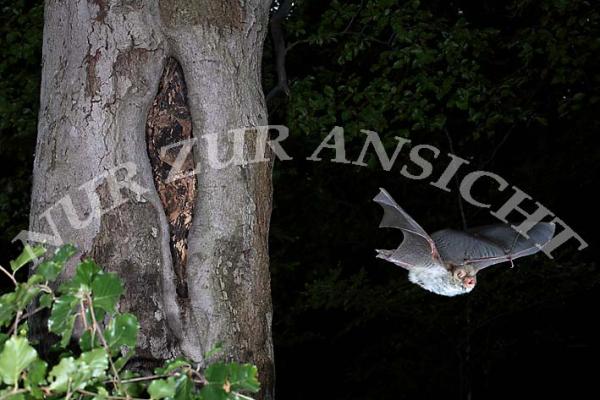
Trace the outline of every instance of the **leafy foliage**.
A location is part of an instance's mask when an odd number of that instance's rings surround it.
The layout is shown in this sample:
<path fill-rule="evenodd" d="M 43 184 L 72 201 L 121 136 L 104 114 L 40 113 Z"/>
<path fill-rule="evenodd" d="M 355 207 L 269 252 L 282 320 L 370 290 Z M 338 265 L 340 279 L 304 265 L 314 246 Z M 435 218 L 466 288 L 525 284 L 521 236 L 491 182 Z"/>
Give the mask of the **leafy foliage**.
<path fill-rule="evenodd" d="M 562 118 L 573 118 L 579 111 L 600 101 L 593 91 L 598 82 L 595 70 L 600 44 L 594 37 L 600 23 L 600 15 L 589 2 L 581 1 L 547 1 L 538 8 L 534 2 L 515 2 L 504 10 L 490 2 L 485 6 L 494 7 L 500 21 L 484 24 L 472 20 L 468 5 L 451 4 L 444 6 L 432 2 L 383 0 L 367 0 L 347 2 L 333 1 L 316 13 L 314 2 L 301 3 L 295 10 L 288 24 L 290 33 L 290 59 L 294 61 L 294 52 L 304 59 L 308 54 L 315 67 L 296 72 L 287 117 L 291 131 L 312 134 L 337 124 L 356 134 L 362 128 L 403 136 L 460 130 L 474 139 L 490 137 L 514 126 L 548 125 L 547 111 L 551 109 Z M 501 16 L 511 13 L 510 23 L 505 23 Z"/>
<path fill-rule="evenodd" d="M 0 399 L 27 399 L 60 398 L 101 399 L 142 398 L 184 400 L 231 400 L 252 399 L 242 393 L 256 393 L 260 389 L 256 367 L 250 364 L 218 363 L 209 365 L 203 374 L 190 360 L 179 358 L 168 362 L 151 376 L 142 376 L 122 369 L 135 350 L 139 326 L 135 315 L 117 312 L 116 305 L 123 291 L 120 279 L 115 274 L 103 272 L 92 260 L 85 260 L 78 265 L 74 276 L 62 284 L 56 294 L 48 284 L 57 278 L 64 265 L 75 253 L 74 247 L 67 245 L 57 250 L 52 257 L 37 266 L 26 283 L 17 283 L 14 277 L 16 271 L 42 254 L 44 249 L 26 247 L 21 255 L 11 264 L 13 272 L 0 267 L 15 283 L 15 290 L 0 297 L 0 321 L 4 326 L 10 325 L 9 335 L 2 335 L 0 343 Z M 58 334 L 61 338 L 58 348 L 61 357 L 54 366 L 41 359 L 34 347 L 26 337 L 27 329 L 24 312 L 41 293 L 46 296 L 28 316 L 47 308 L 51 309 L 48 325 L 49 331 Z M 71 345 L 73 328 L 77 320 L 83 327 L 78 349 Z"/>

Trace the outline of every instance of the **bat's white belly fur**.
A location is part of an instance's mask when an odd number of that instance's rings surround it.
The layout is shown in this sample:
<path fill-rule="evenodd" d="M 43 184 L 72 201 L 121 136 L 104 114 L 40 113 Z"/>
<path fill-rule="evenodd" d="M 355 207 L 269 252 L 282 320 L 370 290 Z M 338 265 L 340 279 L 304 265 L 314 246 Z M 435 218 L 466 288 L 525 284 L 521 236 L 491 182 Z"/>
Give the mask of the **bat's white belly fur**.
<path fill-rule="evenodd" d="M 409 280 L 427 290 L 437 294 L 448 296 L 454 296 L 470 292 L 473 289 L 467 289 L 461 285 L 457 285 L 449 271 L 444 268 L 436 266 L 430 266 L 432 267 L 420 268 L 414 268 L 409 271 Z"/>

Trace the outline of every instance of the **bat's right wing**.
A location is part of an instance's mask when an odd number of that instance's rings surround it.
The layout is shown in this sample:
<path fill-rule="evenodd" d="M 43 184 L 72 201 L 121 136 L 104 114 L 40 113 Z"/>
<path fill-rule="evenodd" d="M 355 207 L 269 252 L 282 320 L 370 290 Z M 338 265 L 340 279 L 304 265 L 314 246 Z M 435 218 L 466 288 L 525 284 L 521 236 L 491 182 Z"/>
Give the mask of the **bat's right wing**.
<path fill-rule="evenodd" d="M 415 267 L 427 267 L 435 264 L 433 260 L 439 258 L 434 242 L 418 223 L 411 218 L 393 199 L 384 189 L 380 189 L 380 191 L 373 200 L 382 206 L 384 214 L 379 227 L 400 229 L 404 235 L 404 239 L 398 248 L 394 250 L 378 250 L 378 257 L 396 264 L 408 269 Z"/>

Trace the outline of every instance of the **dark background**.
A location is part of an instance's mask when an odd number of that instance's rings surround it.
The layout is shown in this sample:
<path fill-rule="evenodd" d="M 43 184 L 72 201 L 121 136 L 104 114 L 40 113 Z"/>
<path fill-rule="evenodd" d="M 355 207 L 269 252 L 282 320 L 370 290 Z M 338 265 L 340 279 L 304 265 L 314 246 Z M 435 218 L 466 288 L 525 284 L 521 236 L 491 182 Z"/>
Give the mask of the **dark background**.
<path fill-rule="evenodd" d="M 600 131 L 600 16 L 597 2 L 575 1 L 400 1 L 384 0 L 337 2 L 297 1 L 284 25 L 289 50 L 287 60 L 291 97 L 280 95 L 269 104 L 271 122 L 290 126 L 291 137 L 283 144 L 294 160 L 276 163 L 274 205 L 271 232 L 272 277 L 278 398 L 286 399 L 468 399 L 571 397 L 597 392 L 598 328 L 596 308 L 600 301 L 596 193 L 600 157 L 597 136 Z M 554 261 L 540 255 L 482 271 L 477 288 L 470 295 L 450 298 L 433 295 L 408 282 L 405 271 L 374 258 L 374 248 L 392 248 L 400 242 L 402 234 L 376 228 L 382 211 L 370 200 L 382 186 L 428 231 L 462 225 L 455 184 L 450 194 L 428 185 L 437 179 L 448 162 L 447 151 L 471 160 L 465 173 L 479 168 L 497 173 L 550 209 L 590 244 L 580 253 L 574 240 L 556 250 Z M 5 265 L 20 249 L 9 242 L 27 223 L 40 74 L 43 8 L 39 1 L 0 1 L 0 191 L 0 264 Z M 408 159 L 404 149 L 390 172 L 383 171 L 374 156 L 367 167 L 329 163 L 333 152 L 325 150 L 321 163 L 305 161 L 335 124 L 345 128 L 348 158 L 355 161 L 365 140 L 359 129 L 378 131 L 391 154 L 395 136 L 409 137 L 415 143 L 433 144 L 442 150 L 430 179 L 421 182 L 404 179 L 398 172 Z M 263 74 L 266 93 L 275 85 L 272 42 L 267 39 Z M 498 207 L 511 195 L 484 184 L 477 187 L 478 196 Z M 464 205 L 468 226 L 497 222 L 487 211 Z"/>

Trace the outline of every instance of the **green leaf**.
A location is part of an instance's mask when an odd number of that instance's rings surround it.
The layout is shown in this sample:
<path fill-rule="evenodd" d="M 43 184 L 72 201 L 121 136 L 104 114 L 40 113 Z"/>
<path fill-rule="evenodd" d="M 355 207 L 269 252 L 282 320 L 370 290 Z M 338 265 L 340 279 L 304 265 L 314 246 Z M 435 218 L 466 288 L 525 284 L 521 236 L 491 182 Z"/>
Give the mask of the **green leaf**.
<path fill-rule="evenodd" d="M 21 254 L 14 260 L 10 261 L 10 265 L 13 272 L 15 272 L 28 263 L 35 260 L 40 256 L 44 254 L 46 250 L 44 247 L 40 246 L 32 247 L 28 245 L 25 245 L 23 250 Z"/>
<path fill-rule="evenodd" d="M 50 380 L 50 384 L 49 388 L 54 391 L 58 393 L 63 393 L 68 391 L 70 386 L 71 377 L 75 375 L 78 367 L 76 362 L 73 357 L 67 357 L 60 360 L 58 365 L 53 367 L 49 374 Z"/>
<path fill-rule="evenodd" d="M 38 274 L 31 274 L 28 279 L 27 282 L 27 284 L 32 285 L 36 285 L 45 281 L 44 277 Z"/>
<path fill-rule="evenodd" d="M 174 397 L 174 400 L 187 400 L 192 398 L 192 394 L 194 389 L 194 384 L 191 380 L 187 375 L 182 375 L 176 379 L 176 389 Z"/>
<path fill-rule="evenodd" d="M 110 397 L 110 393 L 103 387 L 98 387 L 97 390 L 96 389 L 98 395 L 94 397 L 94 399 L 92 400 L 104 400 L 109 398 Z"/>
<path fill-rule="evenodd" d="M 223 385 L 211 384 L 210 383 L 204 386 L 203 386 L 200 392 L 200 400 L 227 400 L 229 396 L 227 392 L 224 390 Z"/>
<path fill-rule="evenodd" d="M 92 338 L 91 331 L 87 330 L 81 335 L 81 336 L 79 340 L 79 346 L 82 351 L 88 351 L 96 347 L 99 347 L 100 343 L 97 335 L 94 336 L 94 339 L 92 343 Z"/>
<path fill-rule="evenodd" d="M 11 393 L 12 389 L 5 389 L 7 390 L 0 391 L 0 396 L 2 399 L 11 400 L 24 400 L 25 398 L 24 394 L 22 393 Z"/>
<path fill-rule="evenodd" d="M 134 353 L 135 352 L 131 351 L 126 354 L 125 355 L 118 358 L 113 362 L 117 371 L 119 371 L 124 368 L 124 367 L 134 354 Z"/>
<path fill-rule="evenodd" d="M 34 387 L 29 388 L 30 392 L 30 396 L 34 398 L 34 399 L 41 400 L 45 398 L 44 392 L 38 387 L 36 386 L 32 386 Z"/>
<path fill-rule="evenodd" d="M 50 281 L 54 281 L 58 276 L 62 270 L 63 265 L 59 264 L 52 260 L 42 262 L 35 270 L 35 273 L 41 275 L 45 280 Z"/>
<path fill-rule="evenodd" d="M 134 398 L 142 398 L 146 397 L 146 385 L 141 382 L 132 382 L 128 383 L 123 383 L 122 386 L 124 391 L 130 396 Z M 119 374 L 123 381 L 138 377 L 140 377 L 140 375 L 129 370 L 126 370 Z M 120 358 L 115 362 L 115 366 L 119 371 L 120 367 L 116 365 L 123 358 Z M 131 352 L 128 354 L 132 355 Z M 124 364 L 120 366 L 122 367 Z"/>
<path fill-rule="evenodd" d="M 76 307 L 78 303 L 78 299 L 72 295 L 64 295 L 57 298 L 54 303 L 48 322 L 48 327 L 49 331 L 57 334 L 62 337 L 61 344 L 62 348 L 66 346 L 70 340 L 76 316 Z"/>
<path fill-rule="evenodd" d="M 123 291 L 122 283 L 117 275 L 113 273 L 102 273 L 95 277 L 92 283 L 92 288 L 94 307 L 101 309 L 109 313 L 113 312 L 117 302 Z"/>
<path fill-rule="evenodd" d="M 76 273 L 74 279 L 77 283 L 86 285 L 86 286 L 91 288 L 93 280 L 96 275 L 102 271 L 98 266 L 92 259 L 86 259 L 78 265 L 76 269 Z"/>
<path fill-rule="evenodd" d="M 226 382 L 228 375 L 228 366 L 223 363 L 216 363 L 207 367 L 205 371 L 205 376 L 206 380 L 210 383 L 223 384 Z"/>
<path fill-rule="evenodd" d="M 190 366 L 191 362 L 184 358 L 180 357 L 173 360 L 167 361 L 164 367 L 160 368 L 156 368 L 155 371 L 156 374 L 167 374 L 174 371 L 179 368 L 185 366 Z"/>
<path fill-rule="evenodd" d="M 46 375 L 47 367 L 47 363 L 42 360 L 38 359 L 33 362 L 29 368 L 29 371 L 25 382 L 28 387 L 36 386 L 44 382 Z"/>
<path fill-rule="evenodd" d="M 66 293 L 74 294 L 80 291 L 82 287 L 86 290 L 91 290 L 92 283 L 97 274 L 102 272 L 95 262 L 89 259 L 85 259 L 76 268 L 74 276 L 69 280 L 62 284 L 60 288 L 61 292 Z"/>
<path fill-rule="evenodd" d="M 91 380 L 103 379 L 106 375 L 106 371 L 109 365 L 108 356 L 103 348 L 99 348 L 88 352 L 82 353 L 80 357 L 76 360 L 72 357 L 63 358 L 50 372 L 50 389 L 58 393 L 62 393 L 69 390 L 73 391 L 84 388 L 89 385 L 95 383 Z"/>
<path fill-rule="evenodd" d="M 98 348 L 88 352 L 82 353 L 78 360 L 79 368 L 78 375 L 80 375 L 79 380 L 76 385 L 78 386 L 88 380 L 94 378 L 104 377 L 109 365 L 108 356 L 104 348 Z M 86 386 L 84 385 L 76 388 L 82 388 Z"/>
<path fill-rule="evenodd" d="M 155 380 L 150 384 L 148 388 L 148 392 L 152 399 L 160 399 L 175 396 L 176 389 L 176 385 L 173 379 L 169 378 L 168 380 L 162 379 Z"/>
<path fill-rule="evenodd" d="M 139 324 L 136 317 L 131 314 L 123 314 L 121 315 L 117 315 L 111 322 L 105 332 L 105 338 L 110 348 L 116 350 L 121 346 L 128 346 L 131 348 L 135 348 L 137 341 L 137 336 L 139 328 Z"/>
<path fill-rule="evenodd" d="M 220 399 L 224 392 L 227 398 L 234 398 L 234 393 L 239 391 L 256 392 L 261 388 L 257 378 L 257 371 L 256 367 L 250 364 L 227 363 L 216 363 L 209 366 L 205 371 L 205 377 L 208 383 L 202 391 L 206 399 Z"/>
<path fill-rule="evenodd" d="M 256 366 L 249 364 L 245 364 L 231 363 L 229 367 L 229 380 L 231 384 L 231 389 L 234 391 L 245 391 L 255 393 L 260 390 L 260 384 L 257 377 L 257 370 Z"/>
<path fill-rule="evenodd" d="M 14 318 L 17 309 L 15 305 L 16 293 L 13 292 L 2 295 L 0 298 L 0 327 L 8 325 Z"/>
<path fill-rule="evenodd" d="M 214 347 L 205 354 L 204 358 L 207 359 L 208 359 L 217 354 L 223 351 L 223 348 L 222 343 L 217 343 Z"/>
<path fill-rule="evenodd" d="M 102 321 L 107 313 L 102 309 L 98 308 L 94 308 L 94 313 L 96 321 Z M 86 308 L 85 313 L 86 319 L 91 325 L 91 321 L 93 321 L 90 308 Z"/>
<path fill-rule="evenodd" d="M 17 286 L 15 292 L 16 296 L 15 297 L 15 304 L 18 310 L 23 309 L 39 294 L 40 290 L 38 286 L 33 286 L 27 283 L 22 283 Z"/>
<path fill-rule="evenodd" d="M 49 293 L 44 293 L 40 296 L 39 301 L 39 305 L 40 307 L 49 308 L 52 306 L 53 300 L 53 296 Z"/>
<path fill-rule="evenodd" d="M 52 261 L 62 266 L 76 253 L 76 247 L 70 244 L 67 244 L 60 247 L 60 248 L 56 250 L 54 256 L 52 257 Z"/>
<path fill-rule="evenodd" d="M 14 385 L 19 379 L 20 374 L 34 361 L 37 359 L 37 353 L 33 347 L 29 345 L 29 341 L 25 338 L 13 336 L 5 343 L 4 348 L 0 356 L 0 376 L 5 384 L 10 385 Z"/>

